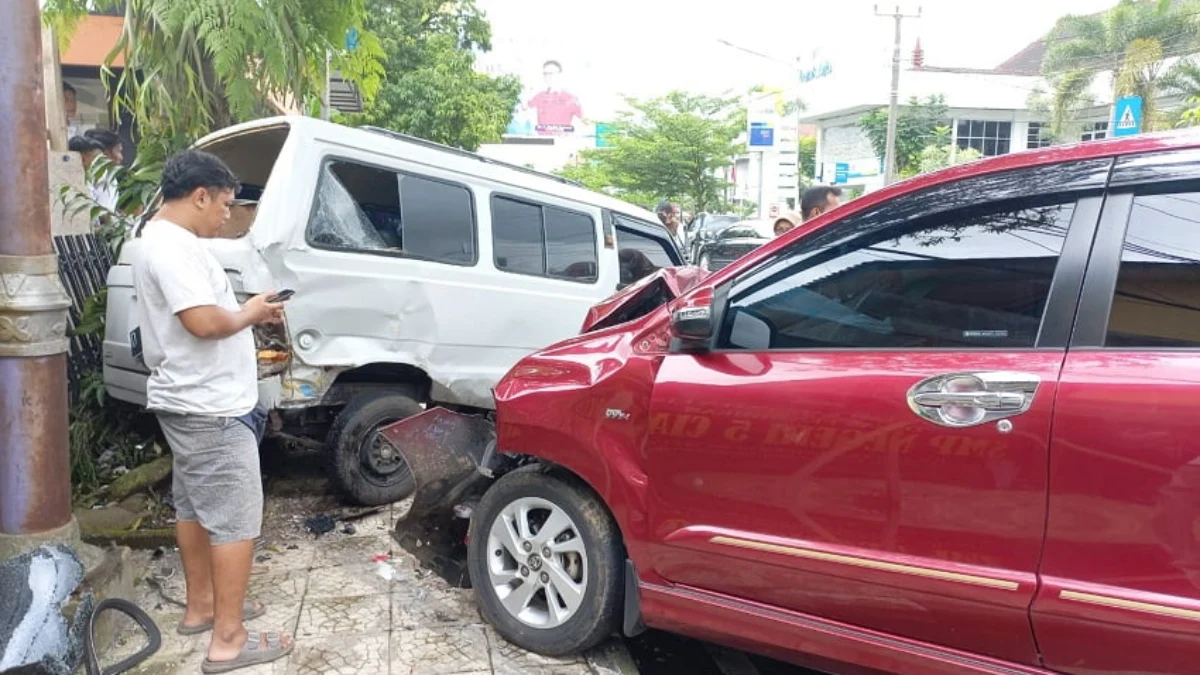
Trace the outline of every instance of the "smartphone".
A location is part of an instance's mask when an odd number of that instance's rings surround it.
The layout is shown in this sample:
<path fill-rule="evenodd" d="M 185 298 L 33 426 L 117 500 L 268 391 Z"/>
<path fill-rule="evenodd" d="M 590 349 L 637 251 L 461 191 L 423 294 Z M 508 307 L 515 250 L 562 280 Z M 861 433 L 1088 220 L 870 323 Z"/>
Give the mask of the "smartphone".
<path fill-rule="evenodd" d="M 271 303 L 278 303 L 283 302 L 289 299 L 294 295 L 295 291 L 291 289 L 284 289 L 266 300 Z"/>

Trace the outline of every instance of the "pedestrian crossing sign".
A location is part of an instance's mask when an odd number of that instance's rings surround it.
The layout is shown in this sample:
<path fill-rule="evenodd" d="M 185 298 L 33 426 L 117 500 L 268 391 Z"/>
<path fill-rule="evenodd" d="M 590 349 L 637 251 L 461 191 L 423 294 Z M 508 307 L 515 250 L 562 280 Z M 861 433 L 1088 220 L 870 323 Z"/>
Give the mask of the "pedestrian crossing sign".
<path fill-rule="evenodd" d="M 1138 134 L 1141 130 L 1142 124 L 1142 112 L 1143 102 L 1141 97 L 1132 96 L 1118 99 L 1114 107 L 1114 113 L 1113 136 L 1122 136 Z"/>

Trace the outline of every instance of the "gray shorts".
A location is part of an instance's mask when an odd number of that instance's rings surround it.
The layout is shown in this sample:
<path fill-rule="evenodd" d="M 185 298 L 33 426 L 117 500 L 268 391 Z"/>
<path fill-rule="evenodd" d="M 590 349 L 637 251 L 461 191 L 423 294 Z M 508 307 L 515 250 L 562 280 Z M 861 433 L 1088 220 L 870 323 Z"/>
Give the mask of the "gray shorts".
<path fill-rule="evenodd" d="M 208 531 L 213 545 L 256 539 L 261 533 L 263 506 L 262 483 L 257 440 L 253 432 L 236 418 L 160 413 L 156 414 L 173 454 L 173 497 L 177 520 L 198 522 Z"/>

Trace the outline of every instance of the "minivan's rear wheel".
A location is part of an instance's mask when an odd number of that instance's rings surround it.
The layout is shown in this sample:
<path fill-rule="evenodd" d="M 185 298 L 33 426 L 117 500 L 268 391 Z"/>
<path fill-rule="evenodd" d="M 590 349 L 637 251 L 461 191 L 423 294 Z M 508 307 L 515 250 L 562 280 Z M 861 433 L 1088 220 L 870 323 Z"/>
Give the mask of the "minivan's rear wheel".
<path fill-rule="evenodd" d="M 353 398 L 337 416 L 327 438 L 327 448 L 331 455 L 334 477 L 340 490 L 352 501 L 365 505 L 378 505 L 396 502 L 408 496 L 413 490 L 412 472 L 401 454 L 379 434 L 379 430 L 392 423 L 420 413 L 422 409 L 419 403 L 408 395 L 391 390 L 365 393 Z"/>
<path fill-rule="evenodd" d="M 504 638 L 525 649 L 550 656 L 572 654 L 593 647 L 613 632 L 621 606 L 621 547 L 619 531 L 602 503 L 591 490 L 574 479 L 524 469 L 502 477 L 485 493 L 472 517 L 467 566 L 482 614 Z"/>

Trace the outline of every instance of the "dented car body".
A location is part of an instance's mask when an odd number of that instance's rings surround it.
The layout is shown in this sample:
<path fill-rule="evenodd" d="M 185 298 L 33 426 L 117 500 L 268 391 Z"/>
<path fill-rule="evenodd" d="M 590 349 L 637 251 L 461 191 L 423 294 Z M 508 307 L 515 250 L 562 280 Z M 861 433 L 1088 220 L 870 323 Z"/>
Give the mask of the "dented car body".
<path fill-rule="evenodd" d="M 683 262 L 667 233 L 649 212 L 545 174 L 495 162 L 474 154 L 379 130 L 353 129 L 308 118 L 274 118 L 233 127 L 204 138 L 195 146 L 224 158 L 243 183 L 243 195 L 258 199 L 252 225 L 241 237 L 206 241 L 240 296 L 287 288 L 296 291 L 286 307 L 286 330 L 258 333 L 261 403 L 273 411 L 271 432 L 300 439 L 328 440 L 330 451 L 348 455 L 338 480 L 357 501 L 395 500 L 410 481 L 393 455 L 381 455 L 374 434 L 379 426 L 434 404 L 487 411 L 493 407 L 492 388 L 518 359 L 537 349 L 577 333 L 589 308 L 647 273 Z M 139 241 L 133 238 L 110 273 L 104 376 L 111 396 L 144 404 L 146 371 L 129 344 L 138 319 L 131 275 L 139 255 Z M 336 424 L 347 410 L 355 418 Z M 364 475 L 354 476 L 357 459 Z"/>

